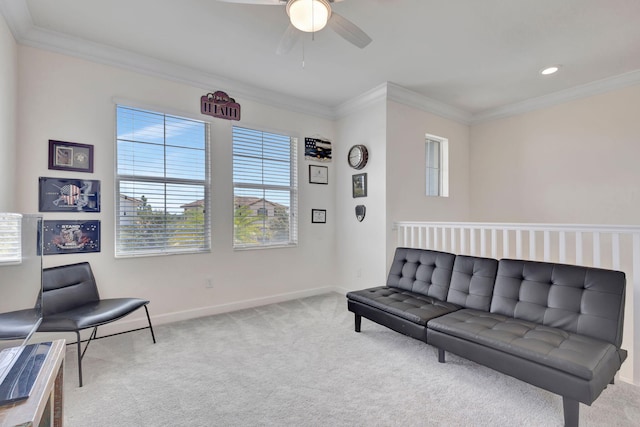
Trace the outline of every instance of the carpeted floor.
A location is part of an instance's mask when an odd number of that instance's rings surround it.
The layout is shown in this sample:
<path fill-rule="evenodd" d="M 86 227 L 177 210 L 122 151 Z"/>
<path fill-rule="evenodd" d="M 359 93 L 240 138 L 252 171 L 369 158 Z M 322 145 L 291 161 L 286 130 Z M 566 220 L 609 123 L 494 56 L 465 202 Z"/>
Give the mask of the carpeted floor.
<path fill-rule="evenodd" d="M 84 358 L 84 388 L 78 388 L 75 346 L 68 346 L 65 371 L 65 427 L 136 426 L 436 426 L 563 426 L 562 398 L 447 353 L 447 364 L 438 364 L 435 350 L 422 342 L 406 337 L 364 319 L 361 334 L 353 332 L 353 314 L 347 311 L 345 296 L 329 294 L 155 327 L 158 344 L 153 345 L 147 330 L 102 339 L 92 343 Z M 619 381 L 609 386 L 592 406 L 580 405 L 580 426 L 640 426 L 640 388 Z"/>

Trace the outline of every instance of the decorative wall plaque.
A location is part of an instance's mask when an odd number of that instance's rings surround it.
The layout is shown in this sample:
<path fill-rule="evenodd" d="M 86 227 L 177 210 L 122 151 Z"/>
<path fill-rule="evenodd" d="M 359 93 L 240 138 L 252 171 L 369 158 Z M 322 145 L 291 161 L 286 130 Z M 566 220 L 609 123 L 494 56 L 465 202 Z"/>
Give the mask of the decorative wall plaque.
<path fill-rule="evenodd" d="M 241 114 L 241 109 L 240 104 L 236 103 L 234 99 L 229 97 L 224 91 L 217 91 L 216 92 L 205 95 L 201 97 L 201 113 L 207 115 L 223 119 L 239 121 Z"/>
<path fill-rule="evenodd" d="M 97 252 L 100 252 L 100 220 L 95 220 L 80 221 L 74 220 L 55 220 L 51 221 L 45 220 L 43 224 L 43 255 Z"/>
<path fill-rule="evenodd" d="M 331 141 L 321 139 L 317 138 L 305 137 L 305 160 L 311 161 L 324 162 L 331 162 L 332 158 L 332 145 Z"/>

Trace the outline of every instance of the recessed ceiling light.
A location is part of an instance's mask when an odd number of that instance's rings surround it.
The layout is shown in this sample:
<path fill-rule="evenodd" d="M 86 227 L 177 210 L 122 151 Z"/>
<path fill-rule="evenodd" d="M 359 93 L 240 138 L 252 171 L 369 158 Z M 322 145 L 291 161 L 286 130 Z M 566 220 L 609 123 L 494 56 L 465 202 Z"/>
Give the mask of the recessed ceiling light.
<path fill-rule="evenodd" d="M 554 65 L 556 66 L 551 66 L 544 68 L 541 71 L 540 69 L 540 74 L 545 75 L 550 75 L 555 73 L 559 70 L 560 66 L 558 65 Z"/>

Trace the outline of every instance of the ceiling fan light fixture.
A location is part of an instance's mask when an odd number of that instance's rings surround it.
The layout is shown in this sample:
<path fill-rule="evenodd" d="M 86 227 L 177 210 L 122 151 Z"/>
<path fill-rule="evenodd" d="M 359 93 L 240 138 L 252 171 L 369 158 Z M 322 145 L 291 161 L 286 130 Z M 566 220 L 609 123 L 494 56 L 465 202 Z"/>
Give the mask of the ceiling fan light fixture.
<path fill-rule="evenodd" d="M 323 29 L 326 25 L 331 15 L 331 8 L 328 0 L 289 0 L 286 7 L 287 13 L 293 26 L 303 32 L 315 32 Z"/>

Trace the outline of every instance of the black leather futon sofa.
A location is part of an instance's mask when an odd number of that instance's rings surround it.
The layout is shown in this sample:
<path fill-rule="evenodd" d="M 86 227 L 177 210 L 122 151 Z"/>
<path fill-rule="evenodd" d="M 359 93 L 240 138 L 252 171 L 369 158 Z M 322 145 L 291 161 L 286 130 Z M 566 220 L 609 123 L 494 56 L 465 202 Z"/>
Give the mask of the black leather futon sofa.
<path fill-rule="evenodd" d="M 437 347 L 439 361 L 443 363 L 447 351 L 562 396 L 565 426 L 579 426 L 579 401 L 590 406 L 609 383 L 613 384 L 614 377 L 628 354 L 621 348 L 626 279 L 624 272 L 571 265 L 508 259 L 497 260 L 422 249 L 397 248 L 386 285 L 347 293 L 348 309 L 355 314 L 355 331 L 360 333 L 362 317 Z"/>

